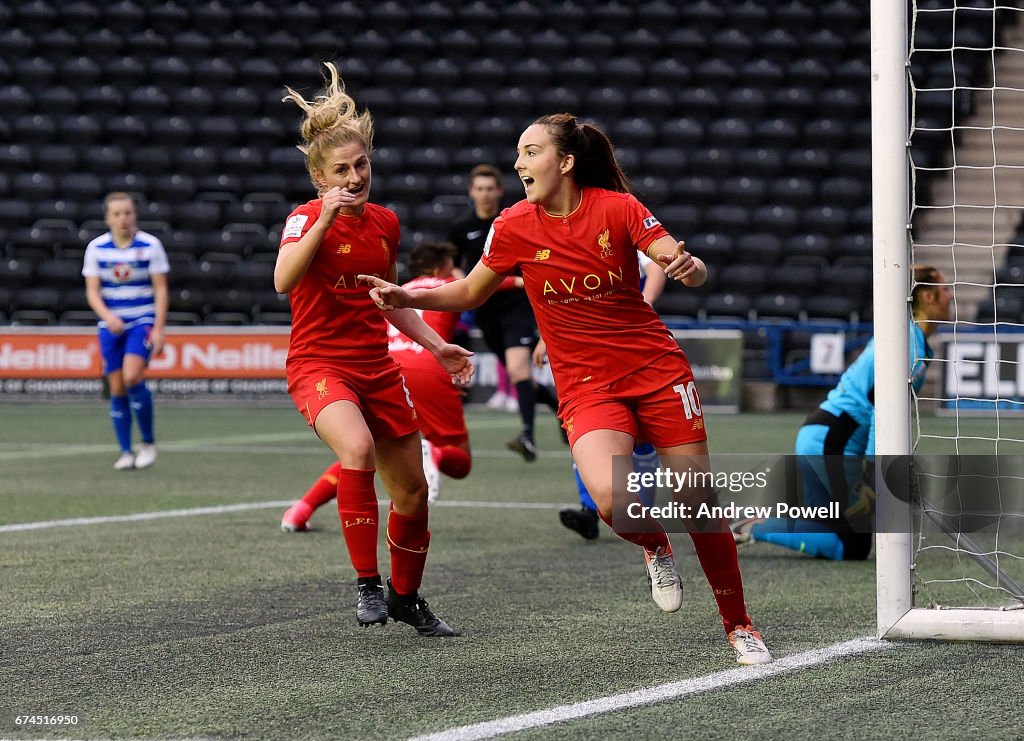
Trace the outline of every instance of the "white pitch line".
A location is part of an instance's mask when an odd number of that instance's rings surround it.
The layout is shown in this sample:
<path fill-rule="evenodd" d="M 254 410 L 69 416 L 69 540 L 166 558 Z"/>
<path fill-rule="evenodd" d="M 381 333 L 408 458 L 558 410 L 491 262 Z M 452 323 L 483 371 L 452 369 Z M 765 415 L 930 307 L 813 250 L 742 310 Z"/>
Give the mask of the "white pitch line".
<path fill-rule="evenodd" d="M 0 526 L 0 533 L 47 529 L 61 527 L 80 526 L 145 521 L 169 518 L 201 516 L 273 508 L 286 508 L 294 504 L 294 500 L 269 501 L 138 513 L 122 515 L 88 517 L 18 523 Z M 565 505 L 554 503 L 444 500 L 431 503 L 431 507 L 453 508 L 510 509 L 525 510 L 554 509 Z M 389 504 L 389 500 L 378 500 L 378 505 L 383 506 Z"/>
<path fill-rule="evenodd" d="M 492 721 L 457 727 L 431 734 L 414 737 L 408 741 L 466 741 L 491 738 L 501 735 L 552 725 L 576 719 L 642 706 L 706 692 L 774 676 L 830 662 L 841 658 L 889 648 L 892 644 L 873 638 L 859 638 L 830 646 L 784 657 L 766 665 L 737 668 L 640 690 L 508 717 Z"/>

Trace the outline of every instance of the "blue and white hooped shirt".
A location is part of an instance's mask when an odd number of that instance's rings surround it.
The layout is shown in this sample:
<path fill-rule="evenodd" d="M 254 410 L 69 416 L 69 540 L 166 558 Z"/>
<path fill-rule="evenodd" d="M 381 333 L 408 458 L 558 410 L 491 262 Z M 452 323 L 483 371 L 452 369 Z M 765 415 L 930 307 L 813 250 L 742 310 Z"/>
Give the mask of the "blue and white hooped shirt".
<path fill-rule="evenodd" d="M 169 273 L 169 264 L 165 249 L 158 238 L 144 231 L 137 231 L 131 244 L 124 249 L 116 247 L 112 234 L 108 232 L 94 239 L 87 245 L 82 273 L 86 277 L 100 277 L 101 296 L 109 309 L 123 320 L 127 328 L 142 324 L 152 324 L 155 320 L 155 306 L 152 275 Z M 100 320 L 99 327 L 105 327 L 106 323 Z"/>

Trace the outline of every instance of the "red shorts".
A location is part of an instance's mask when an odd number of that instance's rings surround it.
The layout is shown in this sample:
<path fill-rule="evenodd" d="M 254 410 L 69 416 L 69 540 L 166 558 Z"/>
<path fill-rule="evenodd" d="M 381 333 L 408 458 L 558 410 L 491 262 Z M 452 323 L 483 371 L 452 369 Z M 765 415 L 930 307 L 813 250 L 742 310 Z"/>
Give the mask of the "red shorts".
<path fill-rule="evenodd" d="M 627 433 L 639 442 L 648 442 L 659 448 L 705 441 L 707 437 L 699 397 L 688 361 L 673 354 L 658 359 L 636 372 L 606 386 L 584 392 L 563 402 L 560 413 L 571 446 L 585 433 L 599 429 L 609 429 Z"/>
<path fill-rule="evenodd" d="M 391 356 L 399 365 L 418 414 L 420 426 L 424 437 L 436 446 L 460 445 L 468 441 L 468 432 L 465 421 L 460 393 L 448 374 L 431 354 L 406 351 L 394 351 Z"/>
<path fill-rule="evenodd" d="M 350 366 L 334 367 L 317 364 L 305 364 L 287 369 L 288 390 L 297 408 L 312 427 L 321 410 L 332 403 L 344 400 L 352 402 L 360 409 L 369 430 L 374 438 L 399 438 L 419 430 L 417 414 L 398 367 L 389 357 L 385 363 L 377 364 L 365 369 L 355 369 Z"/>

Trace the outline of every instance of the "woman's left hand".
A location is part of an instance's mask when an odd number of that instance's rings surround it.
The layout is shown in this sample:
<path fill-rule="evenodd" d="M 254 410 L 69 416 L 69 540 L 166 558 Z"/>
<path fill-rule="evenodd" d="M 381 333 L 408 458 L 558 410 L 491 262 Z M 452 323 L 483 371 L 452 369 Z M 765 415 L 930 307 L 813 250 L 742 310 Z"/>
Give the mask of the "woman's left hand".
<path fill-rule="evenodd" d="M 458 345 L 448 343 L 439 348 L 435 356 L 445 370 L 451 375 L 453 383 L 460 384 L 468 384 L 475 374 L 475 366 L 468 360 L 474 354 Z"/>

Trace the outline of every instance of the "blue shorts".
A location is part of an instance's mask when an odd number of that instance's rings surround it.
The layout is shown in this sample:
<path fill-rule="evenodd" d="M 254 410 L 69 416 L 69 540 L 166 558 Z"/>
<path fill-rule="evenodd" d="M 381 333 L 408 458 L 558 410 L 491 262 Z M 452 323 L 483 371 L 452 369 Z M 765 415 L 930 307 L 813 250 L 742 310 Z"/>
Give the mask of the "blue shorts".
<path fill-rule="evenodd" d="M 149 339 L 152 324 L 146 323 L 130 327 L 117 336 L 104 327 L 99 328 L 99 341 L 101 353 L 103 360 L 103 372 L 105 376 L 122 368 L 124 356 L 130 354 L 141 356 L 147 365 L 152 351 Z"/>

